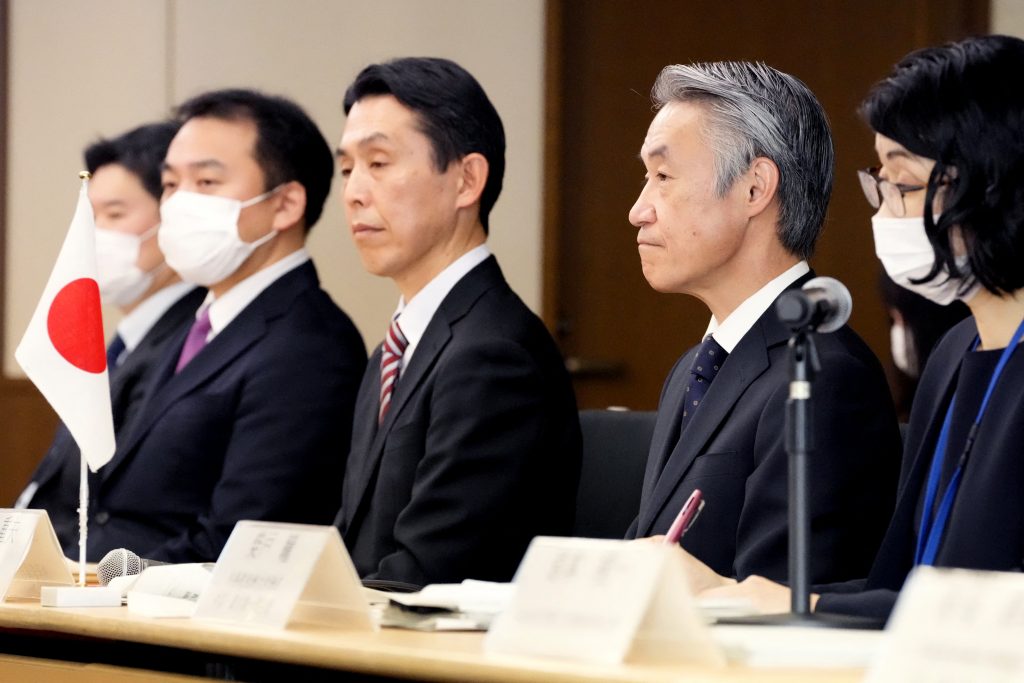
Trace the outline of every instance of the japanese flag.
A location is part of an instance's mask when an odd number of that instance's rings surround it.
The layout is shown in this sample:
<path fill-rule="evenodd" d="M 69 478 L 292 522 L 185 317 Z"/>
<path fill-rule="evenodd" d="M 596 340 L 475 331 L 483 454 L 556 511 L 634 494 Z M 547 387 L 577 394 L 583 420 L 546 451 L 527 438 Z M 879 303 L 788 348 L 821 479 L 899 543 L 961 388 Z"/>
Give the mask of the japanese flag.
<path fill-rule="evenodd" d="M 111 459 L 115 449 L 115 443 L 97 275 L 94 216 L 87 194 L 87 182 L 83 181 L 73 219 L 44 291 L 25 333 L 15 352 L 18 363 L 47 400 L 70 431 L 90 468 L 94 472 Z"/>

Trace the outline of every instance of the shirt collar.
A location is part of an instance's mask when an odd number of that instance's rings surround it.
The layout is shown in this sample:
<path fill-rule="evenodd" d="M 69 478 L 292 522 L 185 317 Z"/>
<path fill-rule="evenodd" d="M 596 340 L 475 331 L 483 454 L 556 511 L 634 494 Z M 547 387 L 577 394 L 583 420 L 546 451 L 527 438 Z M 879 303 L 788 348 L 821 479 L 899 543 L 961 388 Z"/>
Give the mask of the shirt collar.
<path fill-rule="evenodd" d="M 806 261 L 801 260 L 767 283 L 737 307 L 721 324 L 713 315 L 704 336 L 711 335 L 726 352 L 730 353 L 781 293 L 794 282 L 811 270 Z"/>
<path fill-rule="evenodd" d="M 215 298 L 211 291 L 196 314 L 197 319 L 204 308 L 209 307 L 211 330 L 207 338 L 211 340 L 225 328 L 256 298 L 269 286 L 286 274 L 310 260 L 310 256 L 306 248 L 303 247 L 288 255 L 239 282 L 221 296 Z"/>
<path fill-rule="evenodd" d="M 406 365 L 426 329 L 437 310 L 450 291 L 465 275 L 491 255 L 487 244 L 482 244 L 467 252 L 450 264 L 436 276 L 408 302 L 404 302 L 404 297 L 400 299 L 393 318 L 399 317 L 399 324 L 408 344 L 402 358 L 402 368 Z"/>
<path fill-rule="evenodd" d="M 125 352 L 129 353 L 137 347 L 146 335 L 170 307 L 195 288 L 194 284 L 183 282 L 177 282 L 159 290 L 148 297 L 121 319 L 116 329 L 117 334 L 125 344 Z"/>

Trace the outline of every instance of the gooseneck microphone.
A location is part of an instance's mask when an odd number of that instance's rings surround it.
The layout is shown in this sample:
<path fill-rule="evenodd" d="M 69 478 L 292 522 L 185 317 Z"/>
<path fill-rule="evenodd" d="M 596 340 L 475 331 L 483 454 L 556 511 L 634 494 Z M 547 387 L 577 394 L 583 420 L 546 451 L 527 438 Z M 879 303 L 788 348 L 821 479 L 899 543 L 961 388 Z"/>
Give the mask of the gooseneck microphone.
<path fill-rule="evenodd" d="M 836 331 L 846 323 L 852 311 L 852 298 L 847 287 L 833 277 L 818 277 L 808 281 L 800 290 L 785 291 L 776 301 L 776 311 L 781 322 L 793 331 L 816 331 L 820 333 L 827 333 Z"/>
<path fill-rule="evenodd" d="M 100 560 L 97 566 L 97 577 L 100 584 L 106 586 L 113 579 L 124 576 L 132 576 L 140 574 L 147 568 L 151 566 L 161 566 L 169 563 L 142 558 L 132 551 L 123 548 L 119 548 L 110 551 Z"/>

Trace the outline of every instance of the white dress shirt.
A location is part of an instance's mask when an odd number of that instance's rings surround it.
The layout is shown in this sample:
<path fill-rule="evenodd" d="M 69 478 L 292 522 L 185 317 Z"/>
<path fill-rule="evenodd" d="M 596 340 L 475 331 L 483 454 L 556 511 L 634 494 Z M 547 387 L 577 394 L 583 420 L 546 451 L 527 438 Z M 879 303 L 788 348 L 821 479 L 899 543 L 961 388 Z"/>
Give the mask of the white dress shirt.
<path fill-rule="evenodd" d="M 467 252 L 453 262 L 434 278 L 407 303 L 401 297 L 392 319 L 398 318 L 402 332 L 408 343 L 402 358 L 400 368 L 404 371 L 426 329 L 441 303 L 456 284 L 474 268 L 490 256 L 491 252 L 485 243 Z"/>
<path fill-rule="evenodd" d="M 256 298 L 267 288 L 286 274 L 310 260 L 310 256 L 307 249 L 303 247 L 241 281 L 218 298 L 211 291 L 196 313 L 196 319 L 208 306 L 211 328 L 207 336 L 207 342 L 211 341 L 225 328 Z"/>
<path fill-rule="evenodd" d="M 720 324 L 713 314 L 704 337 L 712 333 L 715 340 L 726 352 L 730 353 L 781 293 L 794 282 L 811 270 L 806 261 L 800 261 L 766 284 L 742 303 Z"/>

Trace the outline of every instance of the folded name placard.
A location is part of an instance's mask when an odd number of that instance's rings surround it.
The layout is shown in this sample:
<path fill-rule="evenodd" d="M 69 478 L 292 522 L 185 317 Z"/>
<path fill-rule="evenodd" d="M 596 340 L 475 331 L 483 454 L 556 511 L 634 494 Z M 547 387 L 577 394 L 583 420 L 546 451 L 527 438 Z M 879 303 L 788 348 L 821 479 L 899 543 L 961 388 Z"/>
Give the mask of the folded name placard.
<path fill-rule="evenodd" d="M 212 576 L 196 607 L 195 618 L 225 621 L 239 624 L 281 628 L 294 623 L 316 623 L 362 630 L 374 630 L 375 626 L 356 571 L 335 527 L 253 521 L 238 522 L 218 560 Z"/>
<path fill-rule="evenodd" d="M 485 640 L 485 650 L 492 653 L 545 656 L 601 663 L 638 662 L 694 662 L 724 665 L 727 659 L 698 612 L 687 586 L 681 550 L 649 542 L 539 537 L 532 542 L 514 579 L 515 591 L 509 606 L 496 620 Z"/>
<path fill-rule="evenodd" d="M 880 653 L 866 680 L 870 683 L 913 681 L 982 681 L 986 683 L 1017 682 L 1024 680 L 1024 574 L 935 568 L 924 566 L 915 569 L 904 586 L 886 630 L 886 636 Z"/>
<path fill-rule="evenodd" d="M 0 600 L 11 598 L 39 599 L 42 586 L 71 586 L 74 582 L 47 514 L 44 510 L 20 509 L 0 509 Z"/>

